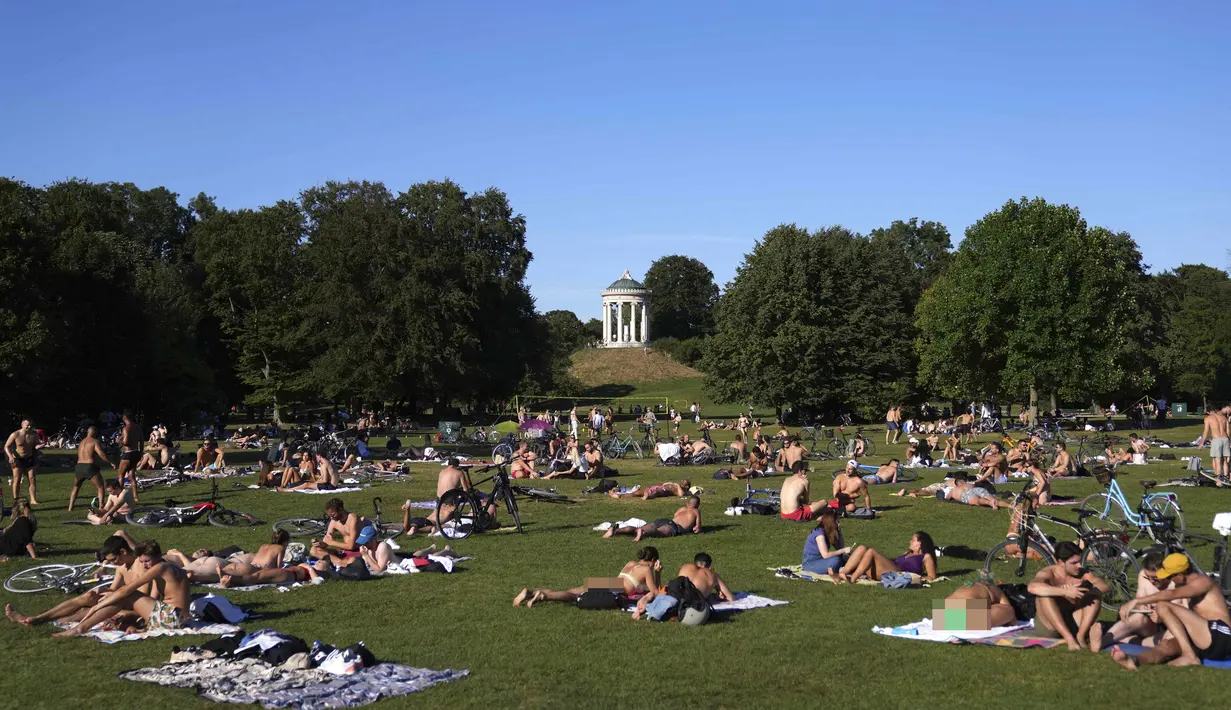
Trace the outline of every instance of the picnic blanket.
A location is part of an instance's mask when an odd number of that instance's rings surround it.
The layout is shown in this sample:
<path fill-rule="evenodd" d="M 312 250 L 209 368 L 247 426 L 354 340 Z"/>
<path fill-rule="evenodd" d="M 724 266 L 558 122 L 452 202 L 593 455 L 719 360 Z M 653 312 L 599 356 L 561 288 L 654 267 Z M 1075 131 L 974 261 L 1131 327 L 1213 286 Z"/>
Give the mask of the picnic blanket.
<path fill-rule="evenodd" d="M 421 572 L 420 568 L 415 565 L 410 557 L 406 557 L 390 564 L 383 573 L 374 573 L 374 576 L 413 574 Z M 473 557 L 452 557 L 432 555 L 428 555 L 427 559 L 441 565 L 446 573 L 452 573 L 456 564 L 463 561 L 473 560 Z"/>
<path fill-rule="evenodd" d="M 286 669 L 255 659 L 238 660 L 216 658 L 176 663 L 122 672 L 117 676 L 128 681 L 152 683 L 164 686 L 195 689 L 201 698 L 212 701 L 242 704 L 260 704 L 266 708 L 300 708 L 310 710 L 345 707 L 361 707 L 385 698 L 398 697 L 423 690 L 439 683 L 456 680 L 469 674 L 467 670 L 432 670 L 387 663 L 370 666 L 348 675 L 335 675 L 320 669 Z"/>
<path fill-rule="evenodd" d="M 835 578 L 827 574 L 820 574 L 804 570 L 801 565 L 766 568 L 775 572 L 775 576 L 788 579 L 794 579 L 817 582 L 839 583 Z M 930 587 L 933 583 L 950 581 L 946 576 L 939 576 L 934 580 L 928 581 L 921 578 L 918 587 Z M 864 586 L 881 586 L 880 582 L 867 579 L 860 579 L 853 584 Z M 912 588 L 916 587 L 912 583 Z"/>
<path fill-rule="evenodd" d="M 1020 621 L 1014 625 L 980 631 L 934 630 L 932 626 L 932 620 L 926 618 L 920 621 L 899 626 L 887 627 L 874 626 L 872 630 L 875 634 L 926 641 L 953 643 L 960 643 L 986 640 L 1007 634 L 1014 634 L 1033 627 L 1033 621 Z"/>
<path fill-rule="evenodd" d="M 1128 655 L 1132 656 L 1136 656 L 1145 651 L 1146 647 L 1134 644 L 1120 643 L 1103 650 L 1108 651 L 1117 646 Z M 1231 669 L 1231 660 L 1221 661 L 1204 660 L 1202 665 L 1208 667 L 1226 669 Z"/>
<path fill-rule="evenodd" d="M 182 629 L 161 629 L 136 632 L 117 630 L 104 631 L 96 628 L 83 634 L 84 637 L 93 638 L 103 643 L 110 644 L 129 641 L 142 641 L 151 638 L 167 636 L 204 635 L 221 635 L 240 632 L 241 628 L 232 624 L 216 623 L 211 623 L 203 621 L 190 621 Z M 70 629 L 76 626 L 75 622 L 55 622 L 56 626 L 65 629 Z"/>
<path fill-rule="evenodd" d="M 437 506 L 437 501 L 434 500 L 430 501 L 409 502 L 409 508 L 416 509 L 427 509 L 434 510 Z"/>
<path fill-rule="evenodd" d="M 341 493 L 360 491 L 369 486 L 352 486 L 338 487 L 331 490 L 311 489 L 292 489 L 291 492 L 314 495 L 331 495 Z"/>
<path fill-rule="evenodd" d="M 202 585 L 208 588 L 221 590 L 229 592 L 248 592 L 269 589 L 276 589 L 280 592 L 288 592 L 306 586 L 311 586 L 321 584 L 327 581 L 323 578 L 319 578 L 308 582 L 297 582 L 285 584 L 276 584 L 272 583 L 242 586 L 223 587 L 221 584 L 217 583 Z"/>
<path fill-rule="evenodd" d="M 642 527 L 648 524 L 647 521 L 635 517 L 624 521 L 618 521 L 614 523 L 610 522 L 603 522 L 591 529 L 595 531 L 605 531 L 615 527 Z"/>
<path fill-rule="evenodd" d="M 748 592 L 739 592 L 735 594 L 735 600 L 713 603 L 710 608 L 715 612 L 725 612 L 744 611 L 753 609 L 785 605 L 790 603 L 788 601 L 778 600 L 765 597 Z M 636 610 L 636 603 L 626 606 L 625 611 L 631 613 Z"/>

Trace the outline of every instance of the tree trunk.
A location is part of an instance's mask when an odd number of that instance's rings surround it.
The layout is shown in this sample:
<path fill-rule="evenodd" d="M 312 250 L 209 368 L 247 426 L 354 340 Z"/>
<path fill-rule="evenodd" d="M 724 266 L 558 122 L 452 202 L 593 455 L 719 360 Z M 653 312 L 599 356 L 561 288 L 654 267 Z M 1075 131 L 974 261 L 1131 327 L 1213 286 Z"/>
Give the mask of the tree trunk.
<path fill-rule="evenodd" d="M 276 393 L 273 396 L 273 421 L 276 426 L 281 427 L 282 423 L 281 412 Z M 262 350 L 262 355 L 265 364 L 262 370 L 262 375 L 267 382 L 270 378 L 270 373 L 271 365 L 268 356 L 264 350 Z"/>
<path fill-rule="evenodd" d="M 1030 399 L 1029 406 L 1030 407 L 1029 420 L 1031 426 L 1037 426 L 1038 420 L 1038 392 L 1036 386 L 1032 385 L 1029 392 Z"/>
<path fill-rule="evenodd" d="M 1054 391 L 1050 392 L 1050 411 L 1054 413 L 1058 409 L 1056 395 Z"/>

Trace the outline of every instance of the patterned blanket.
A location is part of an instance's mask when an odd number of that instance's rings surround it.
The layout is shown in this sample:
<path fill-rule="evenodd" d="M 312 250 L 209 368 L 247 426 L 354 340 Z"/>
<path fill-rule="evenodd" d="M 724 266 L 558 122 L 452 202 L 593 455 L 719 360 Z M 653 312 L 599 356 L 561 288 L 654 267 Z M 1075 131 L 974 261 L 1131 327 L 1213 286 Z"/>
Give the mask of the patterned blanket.
<path fill-rule="evenodd" d="M 116 630 L 103 630 L 95 629 L 87 632 L 82 636 L 96 639 L 102 643 L 111 644 L 129 641 L 141 641 L 151 638 L 166 636 L 205 635 L 222 635 L 239 632 L 241 628 L 234 625 L 218 623 L 210 623 L 202 621 L 191 621 L 181 629 L 161 629 L 149 631 L 131 632 Z M 68 629 L 73 627 L 76 623 L 66 623 L 56 622 L 57 627 Z"/>
<path fill-rule="evenodd" d="M 351 675 L 335 675 L 319 669 L 288 670 L 253 659 L 234 660 L 217 658 L 177 663 L 122 672 L 119 677 L 126 680 L 183 688 L 193 688 L 205 700 L 242 704 L 259 704 L 267 708 L 301 708 L 307 710 L 364 706 L 385 698 L 397 697 L 420 691 L 440 683 L 460 679 L 469 673 L 465 670 L 431 670 L 384 663 L 362 669 Z"/>

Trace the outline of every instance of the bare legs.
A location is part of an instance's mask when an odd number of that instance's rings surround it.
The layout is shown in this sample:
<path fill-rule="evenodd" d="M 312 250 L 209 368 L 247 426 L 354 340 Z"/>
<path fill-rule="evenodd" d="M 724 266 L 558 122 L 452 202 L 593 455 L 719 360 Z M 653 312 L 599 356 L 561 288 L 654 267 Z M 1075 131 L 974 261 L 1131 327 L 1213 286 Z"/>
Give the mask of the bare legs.
<path fill-rule="evenodd" d="M 543 601 L 551 601 L 573 603 L 587 590 L 584 586 L 563 591 L 556 591 L 541 589 L 532 591 L 527 588 L 523 588 L 513 601 L 513 606 L 520 606 L 524 600 L 528 609 L 536 603 Z"/>
<path fill-rule="evenodd" d="M 12 485 L 13 499 L 16 500 L 19 496 L 19 489 L 21 480 L 24 475 L 28 480 L 28 496 L 30 505 L 39 505 L 36 495 L 35 467 L 25 468 L 12 467 Z"/>
<path fill-rule="evenodd" d="M 1036 618 L 1042 623 L 1043 627 L 1061 637 L 1070 650 L 1080 650 L 1088 645 L 1090 632 L 1101 608 L 1100 599 L 1096 596 L 1087 598 L 1081 606 L 1075 607 L 1066 601 L 1057 598 L 1040 596 L 1036 598 Z M 1077 628 L 1076 635 L 1071 630 L 1066 615 L 1070 615 Z"/>
<path fill-rule="evenodd" d="M 67 510 L 71 512 L 84 479 L 77 478 L 75 481 L 71 491 Z M 96 474 L 89 479 L 95 486 L 97 497 L 100 502 L 106 500 L 103 487 L 101 476 Z"/>
<path fill-rule="evenodd" d="M 33 626 L 52 621 L 66 620 L 71 621 L 78 621 L 85 617 L 89 609 L 93 607 L 101 599 L 102 595 L 98 590 L 93 590 L 68 600 L 40 614 L 32 616 L 25 616 L 15 611 L 10 603 L 5 606 L 5 615 L 11 621 L 29 626 Z"/>

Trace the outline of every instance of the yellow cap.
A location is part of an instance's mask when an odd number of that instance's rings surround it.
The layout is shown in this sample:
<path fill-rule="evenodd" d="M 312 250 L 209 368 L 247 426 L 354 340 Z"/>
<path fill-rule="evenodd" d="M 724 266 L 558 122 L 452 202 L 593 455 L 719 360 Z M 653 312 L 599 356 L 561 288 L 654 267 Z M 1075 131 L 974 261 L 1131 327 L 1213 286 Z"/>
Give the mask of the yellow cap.
<path fill-rule="evenodd" d="M 1190 564 L 1186 555 L 1179 553 L 1172 553 L 1165 558 L 1161 567 L 1155 576 L 1160 579 L 1165 579 L 1177 574 L 1181 574 L 1186 573 L 1189 569 Z"/>

